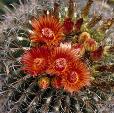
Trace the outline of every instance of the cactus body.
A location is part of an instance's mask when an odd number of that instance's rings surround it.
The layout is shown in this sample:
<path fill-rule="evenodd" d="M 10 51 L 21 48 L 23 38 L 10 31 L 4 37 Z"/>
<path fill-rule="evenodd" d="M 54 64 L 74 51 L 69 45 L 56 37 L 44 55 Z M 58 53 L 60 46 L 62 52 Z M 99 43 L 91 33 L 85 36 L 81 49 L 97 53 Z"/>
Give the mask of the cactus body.
<path fill-rule="evenodd" d="M 109 113 L 113 113 L 114 111 L 111 101 L 114 99 L 114 43 L 114 28 L 113 24 L 114 22 L 114 18 L 112 12 L 113 9 L 108 5 L 106 3 L 92 0 L 90 0 L 87 2 L 79 0 L 75 1 L 76 0 L 54 0 L 56 1 L 50 0 L 26 0 L 24 4 L 20 1 L 20 5 L 11 5 L 14 7 L 13 11 L 4 6 L 6 13 L 3 20 L 0 24 L 0 85 L 1 83 L 0 92 L 0 99 L 1 113 L 103 113 L 104 111 L 103 106 L 108 107 L 106 106 L 110 105 L 110 112 L 108 108 L 104 110 Z M 81 38 L 82 33 L 88 33 L 89 38 L 86 39 L 89 44 L 84 47 L 85 39 Z M 28 69 L 28 67 L 22 69 L 24 64 L 25 66 L 29 60 L 30 62 L 34 61 L 33 67 Z M 49 60 L 45 63 L 44 68 L 42 63 L 45 57 Z M 32 58 L 40 54 L 40 58 L 33 59 L 29 59 L 32 55 Z M 28 50 L 30 54 L 27 54 L 27 58 L 24 59 L 23 56 Z M 43 26 L 42 30 L 42 36 L 40 33 L 39 25 Z M 91 45 L 90 41 L 87 40 L 93 40 L 96 45 Z M 92 48 L 91 52 L 85 47 Z M 35 48 L 39 48 L 32 51 L 31 52 L 31 48 Z M 83 83 L 78 84 L 80 79 Z M 63 58 L 57 57 L 61 54 Z M 67 18 L 71 21 L 66 22 Z M 47 25 L 48 22 L 54 23 Z M 48 26 L 49 28 L 44 28 L 44 26 Z M 61 78 L 62 74 L 64 75 L 62 80 Z M 47 48 L 49 48 L 49 51 L 54 51 L 50 53 Z M 41 47 L 46 49 L 38 49 Z M 69 25 L 72 25 L 70 30 Z M 98 51 L 100 47 L 102 50 Z M 71 63 L 67 63 L 66 60 L 70 62 Z M 51 54 L 50 58 L 47 57 Z M 65 33 L 64 31 L 70 31 Z M 83 47 L 83 50 L 79 47 Z M 76 59 L 77 63 L 74 63 Z M 39 22 L 40 18 L 42 20 Z M 45 20 L 47 22 L 45 25 Z M 43 52 L 39 51 L 43 50 Z M 71 57 L 74 55 L 75 57 Z M 70 68 L 66 67 L 70 66 Z M 41 69 L 40 71 L 37 69 Z M 71 84 L 75 83 L 75 85 Z M 57 61 L 54 63 L 52 62 Z M 41 65 L 37 64 L 40 63 Z"/>

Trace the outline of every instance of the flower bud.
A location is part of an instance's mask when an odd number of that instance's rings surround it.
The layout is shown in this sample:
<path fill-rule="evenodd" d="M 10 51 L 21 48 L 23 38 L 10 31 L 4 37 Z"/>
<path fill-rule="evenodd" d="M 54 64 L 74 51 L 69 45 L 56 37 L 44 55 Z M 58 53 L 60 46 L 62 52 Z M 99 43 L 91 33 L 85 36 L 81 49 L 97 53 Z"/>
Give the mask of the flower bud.
<path fill-rule="evenodd" d="M 103 51 L 104 51 L 102 46 L 99 47 L 99 48 L 92 52 L 91 52 L 90 56 L 92 60 L 97 61 L 102 59 L 103 55 Z"/>
<path fill-rule="evenodd" d="M 71 18 L 66 18 L 64 21 L 63 25 L 64 29 L 64 34 L 68 34 L 72 32 L 74 24 L 74 23 Z"/>
<path fill-rule="evenodd" d="M 83 18 L 78 18 L 80 19 L 76 20 L 75 26 L 75 30 L 76 32 L 80 32 L 82 24 L 83 24 Z"/>
<path fill-rule="evenodd" d="M 50 81 L 48 77 L 41 77 L 38 81 L 38 83 L 39 87 L 43 89 L 47 89 L 50 83 Z"/>
<path fill-rule="evenodd" d="M 83 43 L 90 38 L 90 34 L 86 32 L 82 32 L 79 37 L 79 43 Z"/>
<path fill-rule="evenodd" d="M 90 38 L 84 42 L 84 46 L 87 51 L 95 51 L 97 48 L 97 43 L 94 39 Z"/>
<path fill-rule="evenodd" d="M 73 49 L 75 49 L 78 53 L 79 57 L 80 56 L 84 55 L 85 51 L 84 45 L 82 44 L 75 44 L 73 45 Z"/>

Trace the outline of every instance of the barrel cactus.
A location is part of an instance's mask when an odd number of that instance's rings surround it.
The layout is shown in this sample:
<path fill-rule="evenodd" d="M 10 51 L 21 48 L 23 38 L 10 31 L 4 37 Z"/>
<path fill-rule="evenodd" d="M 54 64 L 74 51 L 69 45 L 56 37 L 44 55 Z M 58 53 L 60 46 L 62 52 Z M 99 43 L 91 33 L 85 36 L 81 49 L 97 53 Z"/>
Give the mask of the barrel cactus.
<path fill-rule="evenodd" d="M 114 19 L 113 9 L 107 3 L 103 1 L 89 0 L 88 1 L 84 0 L 29 0 L 23 1 L 19 0 L 19 4 L 10 4 L 14 9 L 9 9 L 8 7 L 4 6 L 5 13 L 2 17 L 0 25 L 0 73 L 1 77 L 0 85 L 1 83 L 0 95 L 1 113 L 102 113 L 106 112 L 109 113 L 113 113 L 114 111 L 113 107 L 114 103 L 111 103 L 114 98 L 114 25 L 113 27 Z"/>

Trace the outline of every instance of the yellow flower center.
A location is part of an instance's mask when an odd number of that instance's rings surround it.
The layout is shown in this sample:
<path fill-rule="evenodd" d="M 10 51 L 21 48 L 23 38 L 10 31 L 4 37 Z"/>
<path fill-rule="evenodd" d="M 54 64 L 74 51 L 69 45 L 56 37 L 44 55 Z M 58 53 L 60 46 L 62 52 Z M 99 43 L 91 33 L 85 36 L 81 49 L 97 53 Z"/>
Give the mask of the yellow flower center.
<path fill-rule="evenodd" d="M 62 71 L 66 68 L 67 64 L 67 62 L 65 58 L 60 58 L 56 60 L 55 63 L 55 68 L 60 71 Z"/>
<path fill-rule="evenodd" d="M 43 58 L 36 58 L 35 60 L 34 58 L 33 65 L 33 70 L 38 70 L 39 66 L 41 66 L 41 65 L 44 60 Z"/>

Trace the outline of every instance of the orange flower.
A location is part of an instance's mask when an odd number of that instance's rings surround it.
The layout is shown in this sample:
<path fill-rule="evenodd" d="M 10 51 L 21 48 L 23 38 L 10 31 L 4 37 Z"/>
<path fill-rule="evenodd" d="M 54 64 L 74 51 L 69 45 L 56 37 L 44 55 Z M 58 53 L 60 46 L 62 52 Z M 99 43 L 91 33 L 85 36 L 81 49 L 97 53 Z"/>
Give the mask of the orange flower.
<path fill-rule="evenodd" d="M 38 20 L 34 20 L 32 21 L 33 33 L 32 33 L 30 38 L 32 42 L 44 42 L 48 45 L 54 45 L 58 44 L 59 41 L 62 40 L 63 36 L 63 29 L 62 25 L 57 19 L 52 16 L 44 16 L 40 17 Z"/>
<path fill-rule="evenodd" d="M 32 75 L 33 76 L 37 76 L 37 74 L 39 74 L 46 70 L 48 66 L 48 59 L 50 54 L 48 48 L 44 47 L 39 47 L 41 48 L 36 47 L 38 48 L 33 48 L 24 53 L 24 55 L 22 57 L 22 62 L 24 66 L 23 65 L 23 70 Z"/>
<path fill-rule="evenodd" d="M 85 63 L 83 63 L 80 59 L 76 59 L 78 60 L 74 63 L 76 64 L 71 67 L 73 68 L 70 68 L 67 72 L 62 75 L 62 82 L 64 89 L 65 90 L 71 93 L 79 91 L 82 87 L 90 84 L 90 72 Z"/>
<path fill-rule="evenodd" d="M 77 55 L 76 51 L 75 51 L 70 48 L 70 45 L 67 45 L 61 44 L 61 46 L 56 48 L 52 51 L 49 64 L 49 69 L 48 67 L 47 73 L 51 74 L 55 74 L 60 75 L 60 74 L 65 72 L 67 69 L 67 68 L 72 67 L 72 63 L 77 59 Z"/>

